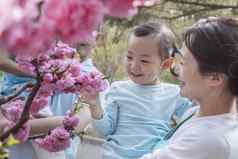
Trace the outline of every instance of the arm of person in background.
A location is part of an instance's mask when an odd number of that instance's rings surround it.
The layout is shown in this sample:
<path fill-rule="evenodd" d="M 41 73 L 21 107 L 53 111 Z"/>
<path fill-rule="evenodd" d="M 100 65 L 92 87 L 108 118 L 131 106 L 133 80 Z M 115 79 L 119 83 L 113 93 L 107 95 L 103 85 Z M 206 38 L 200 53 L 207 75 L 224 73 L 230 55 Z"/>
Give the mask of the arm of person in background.
<path fill-rule="evenodd" d="M 58 115 L 56 116 L 46 116 L 41 118 L 35 119 L 31 119 L 30 122 L 32 127 L 31 131 L 31 135 L 35 135 L 43 133 L 47 133 L 48 131 L 53 129 L 56 127 L 61 126 L 64 118 L 64 116 Z M 78 133 L 82 132 L 87 125 L 91 122 L 91 115 L 88 107 L 82 107 L 77 115 L 79 119 L 79 123 L 75 128 L 76 132 Z"/>
<path fill-rule="evenodd" d="M 17 63 L 11 59 L 8 55 L 1 50 L 0 51 L 0 70 L 6 72 L 11 73 L 17 75 L 23 76 L 34 77 L 34 76 L 26 72 L 23 71 L 25 70 L 20 69 Z"/>
<path fill-rule="evenodd" d="M 31 135 L 35 135 L 44 133 L 48 133 L 48 131 L 58 126 L 62 125 L 63 119 L 63 117 L 50 117 L 46 118 L 36 119 L 29 120 L 29 121 L 31 125 Z M 8 121 L 4 116 L 0 110 L 0 132 L 2 132 L 2 131 L 6 125 L 7 125 Z"/>
<path fill-rule="evenodd" d="M 79 113 L 78 115 L 79 119 L 79 123 L 77 127 L 75 129 L 77 133 L 80 133 L 84 131 L 85 129 L 89 124 L 92 120 L 90 111 L 88 107 L 85 107 L 81 108 Z"/>
<path fill-rule="evenodd" d="M 57 116 L 53 117 L 50 117 L 37 119 L 33 119 L 29 120 L 31 127 L 31 129 L 30 136 L 35 135 L 46 134 L 51 130 L 59 126 L 63 125 L 63 121 L 64 117 L 62 116 Z M 8 121 L 4 116 L 0 110 L 0 134 L 6 125 L 7 125 Z M 86 115 L 82 116 L 80 120 L 80 124 L 77 126 L 77 130 L 80 131 L 80 129 L 83 129 L 88 123 L 88 119 L 84 118 L 85 116 Z M 87 118 L 89 118 L 88 116 Z"/>
<path fill-rule="evenodd" d="M 54 117 L 49 117 L 45 118 L 33 119 L 29 120 L 31 126 L 31 130 L 30 134 L 33 135 L 46 134 L 51 130 L 57 127 L 62 125 L 63 123 L 63 118 L 65 117 L 61 116 L 56 116 Z"/>

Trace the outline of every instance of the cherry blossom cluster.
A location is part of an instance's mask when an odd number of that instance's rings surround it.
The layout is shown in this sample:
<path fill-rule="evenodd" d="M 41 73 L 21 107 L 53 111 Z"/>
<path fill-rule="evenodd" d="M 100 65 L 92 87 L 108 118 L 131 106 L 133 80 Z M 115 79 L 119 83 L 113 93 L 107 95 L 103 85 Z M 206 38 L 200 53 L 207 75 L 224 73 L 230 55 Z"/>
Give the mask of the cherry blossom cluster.
<path fill-rule="evenodd" d="M 73 111 L 71 111 L 65 116 L 63 122 L 63 126 L 58 127 L 52 130 L 48 135 L 43 138 L 37 139 L 35 141 L 39 146 L 50 152 L 57 152 L 62 151 L 69 147 L 70 145 L 70 141 L 72 134 L 72 132 L 79 122 L 79 118 L 75 115 Z"/>
<path fill-rule="evenodd" d="M 37 77 L 35 82 L 39 82 L 41 86 L 38 91 L 31 104 L 29 111 L 32 118 L 39 116 L 39 112 L 48 105 L 48 101 L 50 96 L 54 95 L 54 92 L 63 93 L 79 93 L 83 89 L 91 93 L 97 93 L 106 89 L 107 83 L 103 78 L 102 74 L 95 70 L 87 74 L 80 71 L 82 66 L 78 57 L 75 49 L 64 43 L 60 42 L 55 44 L 55 46 L 50 49 L 47 54 L 40 54 L 39 56 L 35 57 L 18 56 L 16 59 L 22 69 L 24 69 Z M 78 124 L 79 120 L 75 115 L 71 112 L 64 117 L 63 126 L 57 128 L 51 131 L 50 134 L 45 137 L 36 141 L 39 145 L 47 150 L 52 152 L 59 151 L 67 147 L 71 137 L 70 133 L 73 129 Z M 21 116 L 26 101 L 23 97 L 19 97 L 9 102 L 4 106 L 5 110 L 5 116 L 10 121 L 6 129 L 10 128 L 14 126 Z M 29 122 L 25 123 L 17 134 L 15 134 L 15 138 L 22 142 L 26 141 L 29 136 L 30 128 Z"/>
<path fill-rule="evenodd" d="M 25 54 L 32 56 L 36 56 L 39 54 L 45 54 L 47 50 L 51 47 L 52 42 L 55 40 L 60 40 L 67 43 L 73 44 L 84 41 L 94 41 L 95 39 L 93 32 L 98 29 L 103 22 L 105 16 L 112 16 L 118 18 L 124 18 L 131 17 L 137 13 L 138 7 L 155 5 L 158 0 L 9 0 L 0 2 L 0 47 L 5 49 L 10 53 L 17 55 Z"/>

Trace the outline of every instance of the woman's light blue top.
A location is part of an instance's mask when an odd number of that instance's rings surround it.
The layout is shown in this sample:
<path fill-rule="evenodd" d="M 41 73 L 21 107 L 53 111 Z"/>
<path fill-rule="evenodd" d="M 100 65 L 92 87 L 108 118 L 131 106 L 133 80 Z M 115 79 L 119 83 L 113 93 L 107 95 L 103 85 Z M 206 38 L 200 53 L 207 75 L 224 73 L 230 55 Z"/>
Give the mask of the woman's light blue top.
<path fill-rule="evenodd" d="M 171 119 L 173 115 L 180 117 L 193 104 L 188 100 L 180 96 L 180 88 L 176 85 L 162 83 L 157 85 L 140 85 L 130 81 L 120 81 L 112 84 L 111 88 L 105 95 L 106 106 L 105 107 L 103 118 L 99 120 L 94 120 L 93 125 L 100 134 L 104 136 L 107 141 L 104 145 L 103 159 L 133 159 L 138 158 L 145 154 L 150 153 L 153 149 L 171 129 Z"/>

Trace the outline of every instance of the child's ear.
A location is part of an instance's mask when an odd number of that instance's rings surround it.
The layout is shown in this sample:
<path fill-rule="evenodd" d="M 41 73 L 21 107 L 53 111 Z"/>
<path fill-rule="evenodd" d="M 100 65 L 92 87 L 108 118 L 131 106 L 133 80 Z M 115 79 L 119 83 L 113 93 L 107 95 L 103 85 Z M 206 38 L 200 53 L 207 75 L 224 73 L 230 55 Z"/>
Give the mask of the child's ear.
<path fill-rule="evenodd" d="M 172 65 L 173 63 L 173 58 L 171 57 L 169 58 L 168 58 L 162 62 L 161 66 L 163 70 L 169 69 Z"/>

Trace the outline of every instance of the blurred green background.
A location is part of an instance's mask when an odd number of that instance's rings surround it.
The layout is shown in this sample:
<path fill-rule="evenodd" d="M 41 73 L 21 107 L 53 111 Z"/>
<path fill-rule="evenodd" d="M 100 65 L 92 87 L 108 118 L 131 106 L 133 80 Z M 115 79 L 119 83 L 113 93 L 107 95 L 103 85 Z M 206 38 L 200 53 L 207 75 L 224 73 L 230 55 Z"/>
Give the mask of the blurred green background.
<path fill-rule="evenodd" d="M 105 24 L 99 29 L 101 34 L 97 42 L 97 46 L 94 50 L 93 54 L 91 55 L 95 64 L 99 69 L 102 72 L 109 77 L 110 82 L 117 80 L 122 80 L 127 78 L 124 68 L 124 54 L 126 50 L 127 39 L 129 31 L 136 25 L 150 21 L 157 21 L 159 20 L 164 22 L 173 29 L 177 36 L 177 40 L 178 46 L 181 46 L 181 36 L 184 29 L 192 24 L 200 18 L 204 18 L 210 16 L 229 16 L 238 17 L 238 0 L 161 0 L 160 4 L 149 8 L 143 8 L 139 10 L 139 14 L 132 18 L 127 20 L 123 19 L 113 19 L 109 18 L 105 19 Z M 163 74 L 162 80 L 168 82 L 175 82 L 168 71 Z"/>
<path fill-rule="evenodd" d="M 100 35 L 97 42 L 97 46 L 91 55 L 93 59 L 94 63 L 102 73 L 109 77 L 110 82 L 117 80 L 122 80 L 127 78 L 124 67 L 124 56 L 126 49 L 128 34 L 132 28 L 136 25 L 150 21 L 163 21 L 176 33 L 177 37 L 177 41 L 179 48 L 181 45 L 181 36 L 184 29 L 192 24 L 199 19 L 204 18 L 210 16 L 229 16 L 238 17 L 238 0 L 161 0 L 159 4 L 155 6 L 147 8 L 143 8 L 139 9 L 139 13 L 131 19 L 118 19 L 106 18 L 104 25 L 99 28 L 101 37 Z M 168 71 L 163 73 L 162 80 L 168 82 L 175 82 Z M 0 78 L 4 74 L 0 72 Z"/>

